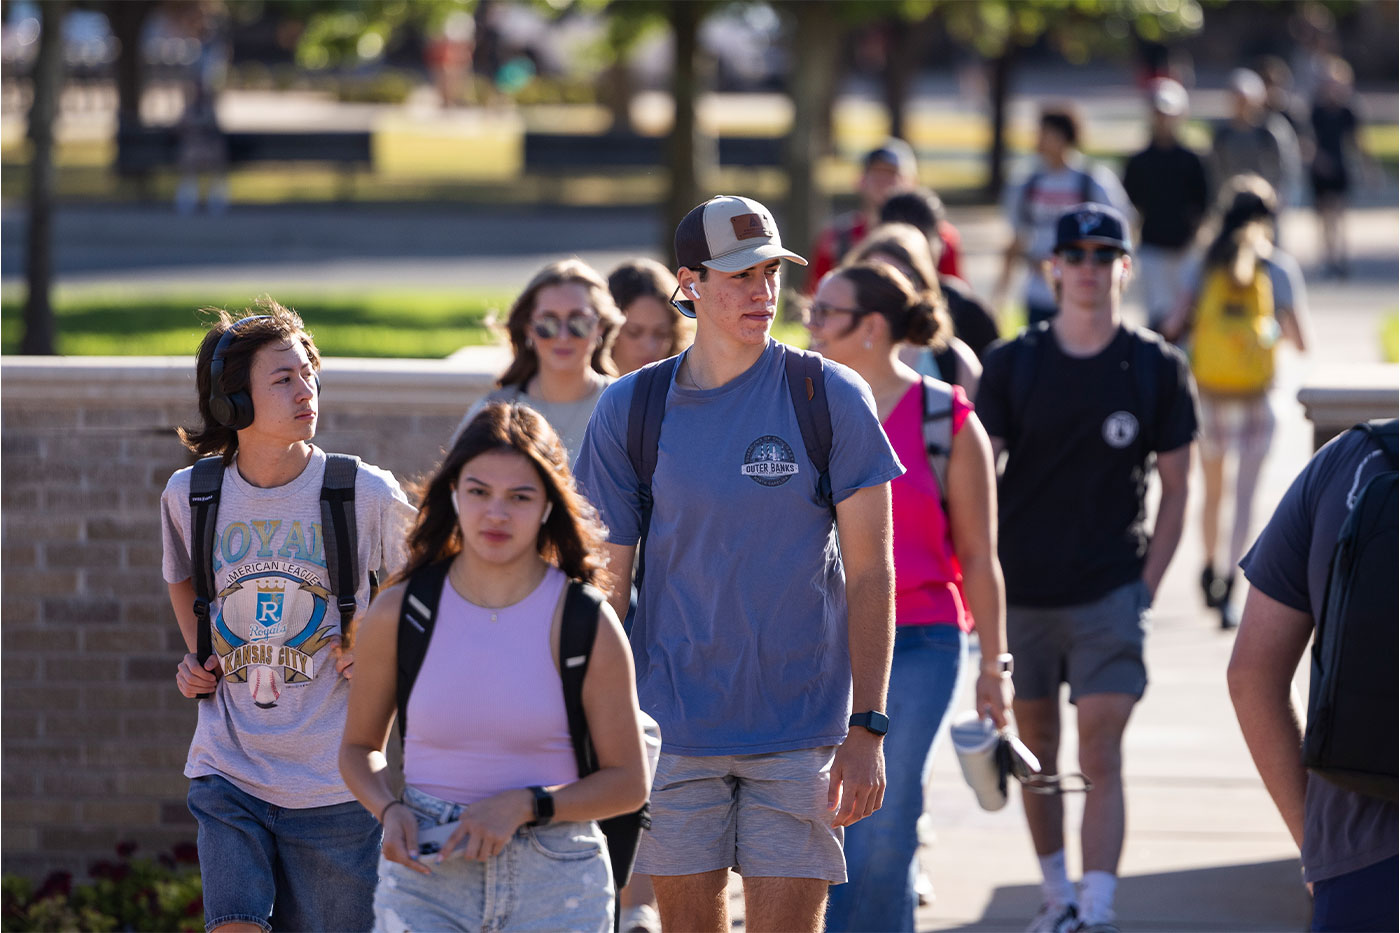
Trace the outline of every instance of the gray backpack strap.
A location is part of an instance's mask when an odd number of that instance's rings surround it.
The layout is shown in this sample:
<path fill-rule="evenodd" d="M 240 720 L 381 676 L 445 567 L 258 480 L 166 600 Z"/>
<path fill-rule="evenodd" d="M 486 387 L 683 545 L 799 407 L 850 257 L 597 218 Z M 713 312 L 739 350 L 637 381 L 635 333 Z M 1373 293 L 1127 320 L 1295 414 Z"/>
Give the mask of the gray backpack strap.
<path fill-rule="evenodd" d="M 215 594 L 213 560 L 215 541 L 215 529 L 222 484 L 224 465 L 221 457 L 214 456 L 201 459 L 193 465 L 188 500 L 191 512 L 191 559 L 192 581 L 195 592 L 194 609 L 197 628 L 196 654 L 201 667 L 213 653 L 211 621 L 212 603 Z M 197 694 L 198 699 L 209 698 L 212 694 Z"/>
<path fill-rule="evenodd" d="M 947 474 L 953 436 L 953 390 L 949 384 L 926 376 L 922 381 L 922 420 L 924 444 L 938 488 L 942 507 L 946 517 L 948 504 Z"/>
<path fill-rule="evenodd" d="M 359 457 L 341 454 L 327 454 L 320 500 L 325 557 L 330 586 L 340 616 L 342 636 L 348 632 L 356 611 L 355 593 L 358 581 L 357 559 L 358 555 L 355 519 L 355 482 L 360 463 Z"/>

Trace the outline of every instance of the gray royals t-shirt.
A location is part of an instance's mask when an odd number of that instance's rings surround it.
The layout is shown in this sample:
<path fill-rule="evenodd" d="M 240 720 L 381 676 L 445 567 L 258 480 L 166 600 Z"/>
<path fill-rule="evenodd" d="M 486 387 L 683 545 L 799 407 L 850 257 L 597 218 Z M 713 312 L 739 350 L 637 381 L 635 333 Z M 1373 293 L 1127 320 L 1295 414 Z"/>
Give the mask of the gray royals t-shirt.
<path fill-rule="evenodd" d="M 669 389 L 652 487 L 655 501 L 646 551 L 646 573 L 631 634 L 641 707 L 659 722 L 666 752 L 702 756 L 765 753 L 837 744 L 846 736 L 851 686 L 845 580 L 831 511 L 817 502 L 815 471 L 806 452 L 787 385 L 782 347 L 771 340 L 755 365 L 717 390 L 701 390 L 673 383 Z M 641 531 L 636 476 L 627 454 L 627 426 L 635 375 L 623 376 L 604 393 L 587 430 L 576 474 L 581 488 L 599 510 L 615 545 L 636 545 Z M 868 387 L 853 371 L 827 360 L 824 375 L 833 431 L 830 480 L 837 503 L 862 488 L 887 482 L 904 472 L 880 425 Z"/>
<path fill-rule="evenodd" d="M 191 778 L 218 774 L 261 801 L 288 808 L 328 806 L 353 799 L 339 773 L 337 758 L 345 721 L 350 683 L 336 672 L 333 650 L 341 620 L 328 586 L 319 498 L 326 460 L 324 452 L 314 446 L 312 459 L 297 479 L 275 488 L 253 487 L 238 474 L 236 462 L 225 469 L 215 531 L 214 562 L 216 597 L 212 616 L 213 642 L 225 671 L 211 699 L 199 702 L 198 722 L 183 774 Z M 414 512 L 391 473 L 362 463 L 357 476 L 355 510 L 360 578 L 356 593 L 357 611 L 362 614 L 369 604 L 368 570 L 396 573 L 404 564 L 407 529 Z M 163 576 L 169 584 L 191 578 L 189 486 L 192 467 L 173 473 L 162 496 Z"/>
<path fill-rule="evenodd" d="M 1347 432 L 1327 444 L 1297 477 L 1241 565 L 1250 584 L 1282 604 L 1318 619 L 1322 614 L 1333 550 L 1340 530 L 1366 483 L 1388 467 L 1379 446 L 1359 432 Z M 1397 854 L 1397 803 L 1351 792 L 1309 775 L 1306 785 L 1302 857 L 1305 881 L 1315 882 L 1359 870 Z"/>

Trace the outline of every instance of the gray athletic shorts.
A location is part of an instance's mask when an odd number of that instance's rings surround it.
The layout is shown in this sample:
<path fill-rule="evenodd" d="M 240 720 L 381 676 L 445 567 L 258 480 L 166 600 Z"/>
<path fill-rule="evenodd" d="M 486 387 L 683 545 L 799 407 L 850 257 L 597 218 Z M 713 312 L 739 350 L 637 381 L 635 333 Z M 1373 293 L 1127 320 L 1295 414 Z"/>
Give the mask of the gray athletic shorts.
<path fill-rule="evenodd" d="M 1144 660 L 1144 641 L 1151 624 L 1147 586 L 1140 580 L 1118 587 L 1092 603 L 1054 608 L 1007 606 L 1007 634 L 1009 651 L 1014 657 L 1013 682 L 1016 698 L 1030 700 L 1057 697 L 1060 683 L 1069 683 L 1071 703 L 1084 694 L 1121 693 L 1139 697 L 1146 691 L 1147 675 Z"/>
<path fill-rule="evenodd" d="M 844 830 L 830 825 L 835 813 L 826 809 L 834 745 L 767 754 L 703 757 L 662 752 L 650 799 L 652 827 L 643 833 L 634 870 L 641 874 L 669 876 L 693 874 L 731 867 L 748 877 L 818 878 L 835 884 L 847 881 L 843 848 Z"/>

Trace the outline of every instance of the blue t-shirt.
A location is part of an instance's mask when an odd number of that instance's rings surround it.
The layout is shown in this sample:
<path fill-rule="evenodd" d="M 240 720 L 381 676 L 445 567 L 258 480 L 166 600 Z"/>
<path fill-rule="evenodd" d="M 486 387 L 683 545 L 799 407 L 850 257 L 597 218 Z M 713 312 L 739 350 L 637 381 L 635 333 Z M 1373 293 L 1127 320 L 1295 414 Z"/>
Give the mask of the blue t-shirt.
<path fill-rule="evenodd" d="M 1368 479 L 1388 468 L 1379 446 L 1360 432 L 1347 432 L 1324 447 L 1293 482 L 1262 534 L 1240 564 L 1250 584 L 1278 602 L 1316 618 L 1321 617 L 1332 554 L 1341 527 Z M 1397 804 L 1344 790 L 1320 778 L 1309 777 L 1306 786 L 1302 858 L 1307 882 L 1315 882 L 1356 871 L 1397 855 Z"/>
<path fill-rule="evenodd" d="M 807 455 L 786 381 L 783 347 L 772 340 L 750 369 L 720 388 L 702 391 L 673 382 L 668 393 L 652 487 L 654 504 L 645 557 L 646 571 L 631 635 L 641 707 L 659 722 L 666 752 L 701 756 L 765 753 L 838 744 L 846 737 L 851 687 L 845 584 L 832 512 L 818 501 L 815 470 Z M 577 468 L 578 484 L 600 512 L 613 544 L 636 545 L 641 533 L 636 474 L 627 455 L 628 418 L 635 377 L 629 374 L 605 390 L 587 429 Z M 859 489 L 887 482 L 904 472 L 878 420 L 868 387 L 852 370 L 826 360 L 823 369 L 833 434 L 829 473 L 834 500 L 840 502 Z"/>

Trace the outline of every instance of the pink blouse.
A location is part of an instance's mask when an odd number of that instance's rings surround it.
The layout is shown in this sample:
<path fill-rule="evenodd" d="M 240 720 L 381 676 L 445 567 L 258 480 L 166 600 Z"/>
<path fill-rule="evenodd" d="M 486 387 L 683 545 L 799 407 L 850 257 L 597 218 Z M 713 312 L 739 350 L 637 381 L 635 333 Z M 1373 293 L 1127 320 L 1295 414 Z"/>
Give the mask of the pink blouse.
<path fill-rule="evenodd" d="M 884 422 L 885 431 L 906 472 L 892 481 L 893 547 L 896 582 L 896 625 L 918 625 L 941 624 L 956 625 L 963 631 L 971 631 L 974 624 L 961 591 L 962 571 L 953 548 L 949 524 L 941 505 L 940 494 L 923 442 L 921 384 L 910 387 Z M 953 436 L 960 431 L 973 407 L 960 386 L 953 387 Z"/>

